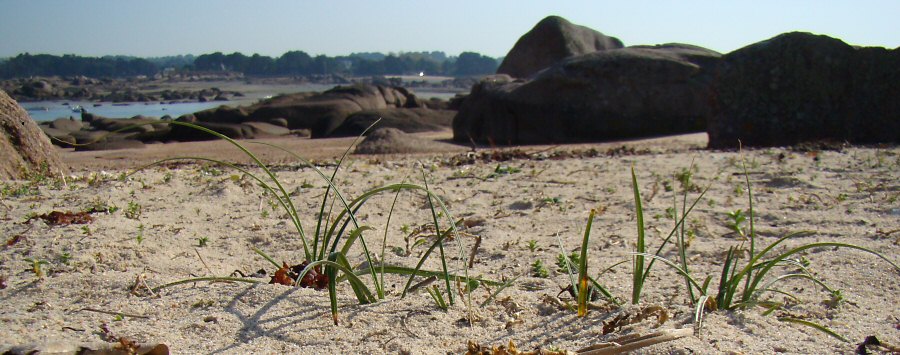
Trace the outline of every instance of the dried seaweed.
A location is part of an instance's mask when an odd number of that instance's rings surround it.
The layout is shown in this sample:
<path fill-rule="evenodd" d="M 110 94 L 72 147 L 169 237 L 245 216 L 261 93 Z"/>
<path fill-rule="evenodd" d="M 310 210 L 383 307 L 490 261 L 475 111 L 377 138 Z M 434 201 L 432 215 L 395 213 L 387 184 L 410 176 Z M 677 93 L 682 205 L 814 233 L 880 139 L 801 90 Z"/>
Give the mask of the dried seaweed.
<path fill-rule="evenodd" d="M 93 219 L 90 214 L 90 211 L 74 212 L 68 211 L 64 212 L 58 211 L 53 211 L 47 214 L 42 214 L 31 218 L 28 220 L 39 218 L 44 220 L 49 225 L 54 226 L 74 224 L 84 224 L 91 223 Z"/>
<path fill-rule="evenodd" d="M 303 279 L 299 279 L 300 274 L 309 264 L 308 260 L 302 263 L 294 266 L 290 266 L 286 263 L 279 269 L 275 273 L 270 280 L 270 284 L 278 284 L 291 286 L 296 284 L 302 287 L 318 289 L 318 290 L 327 288 L 329 280 L 328 276 L 323 273 L 320 266 L 315 267 L 304 275 Z"/>

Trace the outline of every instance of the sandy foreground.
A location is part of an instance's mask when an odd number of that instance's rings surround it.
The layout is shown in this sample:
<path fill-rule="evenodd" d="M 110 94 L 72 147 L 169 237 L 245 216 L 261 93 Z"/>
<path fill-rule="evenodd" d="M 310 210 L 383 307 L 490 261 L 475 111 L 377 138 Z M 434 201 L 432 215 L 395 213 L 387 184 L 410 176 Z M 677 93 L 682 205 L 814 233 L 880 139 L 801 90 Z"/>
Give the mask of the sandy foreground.
<path fill-rule="evenodd" d="M 386 300 L 360 306 L 347 282 L 338 285 L 340 325 L 333 325 L 326 291 L 266 284 L 200 282 L 170 287 L 151 295 L 146 288 L 198 276 L 227 276 L 238 270 L 247 275 L 264 268 L 270 276 L 276 269 L 250 248 L 256 247 L 278 260 L 297 265 L 304 259 L 300 235 L 271 198 L 242 173 L 205 164 L 174 164 L 145 169 L 124 180 L 119 175 L 136 166 L 174 155 L 194 155 L 248 162 L 224 141 L 150 146 L 145 149 L 101 152 L 62 152 L 73 171 L 64 184 L 44 183 L 28 194 L 5 193 L 0 205 L 0 230 L 6 243 L 0 250 L 0 301 L 0 345 L 98 343 L 124 338 L 142 343 L 165 344 L 175 353 L 399 353 L 428 354 L 465 352 L 467 340 L 494 347 L 513 341 L 520 349 L 578 349 L 625 335 L 693 327 L 693 311 L 682 278 L 661 263 L 654 264 L 638 306 L 631 306 L 631 260 L 637 236 L 630 168 L 634 166 L 642 193 L 649 250 L 655 251 L 676 222 L 667 214 L 683 187 L 673 176 L 694 164 L 693 183 L 710 189 L 687 219 L 689 268 L 700 282 L 711 275 L 710 291 L 714 295 L 728 248 L 748 244 L 729 228 L 727 212 L 749 209 L 739 153 L 705 151 L 705 134 L 600 144 L 521 148 L 531 157 L 460 165 L 469 147 L 449 145 L 428 154 L 409 156 L 351 156 L 335 182 L 349 199 L 377 186 L 405 181 L 421 183 L 423 167 L 432 189 L 445 199 L 454 218 L 464 218 L 464 234 L 446 244 L 448 267 L 460 273 L 480 237 L 469 274 L 497 281 L 520 277 L 487 305 L 480 306 L 497 287 L 482 286 L 471 292 L 470 307 L 458 295 L 448 311 L 440 310 L 423 287 L 400 298 L 406 277 L 385 277 Z M 806 279 L 789 279 L 771 286 L 798 299 L 774 292 L 762 294 L 761 300 L 786 303 L 785 308 L 764 316 L 765 308 L 708 312 L 700 334 L 639 350 L 645 353 L 849 353 L 868 335 L 890 344 L 900 344 L 900 273 L 888 263 L 861 251 L 813 247 L 790 258 L 798 262 L 775 270 L 769 279 L 798 271 L 800 264 L 844 297 L 840 300 Z M 756 215 L 757 249 L 791 232 L 811 231 L 774 250 L 830 240 L 879 250 L 894 263 L 900 263 L 900 147 L 810 152 L 776 149 L 745 151 Z M 369 248 L 390 264 L 414 266 L 427 247 L 414 232 L 432 220 L 423 195 L 403 192 L 386 226 L 394 194 L 375 197 L 358 212 L 360 223 L 374 228 L 364 234 Z M 601 299 L 583 319 L 559 304 L 572 301 L 567 293 L 557 296 L 570 281 L 557 267 L 558 233 L 568 254 L 579 246 L 590 209 L 598 211 L 589 241 L 589 273 L 594 276 L 616 262 L 625 261 L 597 279 L 628 306 L 616 307 Z M 277 174 L 295 202 L 306 233 L 312 235 L 325 184 L 312 169 L 293 163 L 290 157 L 270 149 L 260 156 L 276 165 Z M 317 162 L 332 162 L 353 139 L 282 139 L 271 141 Z M 53 226 L 33 216 L 58 211 L 84 211 L 96 206 L 117 206 L 114 213 L 94 213 L 92 223 Z M 826 326 L 848 339 L 846 343 L 808 326 L 778 321 L 779 316 L 802 319 Z M 654 305 L 663 308 L 669 318 L 658 328 L 656 313 L 640 320 Z M 348 255 L 352 264 L 364 262 L 358 242 Z M 532 269 L 537 260 L 544 265 L 549 277 L 536 277 Z M 660 255 L 675 262 L 678 252 L 669 244 Z M 423 268 L 438 271 L 441 262 L 431 256 Z M 4 191 L 24 185 L 23 181 L 6 181 Z M 438 140 L 449 138 L 447 132 L 425 136 Z M 42 261 L 42 278 L 32 266 Z M 325 164 L 321 168 L 329 174 L 335 167 Z"/>

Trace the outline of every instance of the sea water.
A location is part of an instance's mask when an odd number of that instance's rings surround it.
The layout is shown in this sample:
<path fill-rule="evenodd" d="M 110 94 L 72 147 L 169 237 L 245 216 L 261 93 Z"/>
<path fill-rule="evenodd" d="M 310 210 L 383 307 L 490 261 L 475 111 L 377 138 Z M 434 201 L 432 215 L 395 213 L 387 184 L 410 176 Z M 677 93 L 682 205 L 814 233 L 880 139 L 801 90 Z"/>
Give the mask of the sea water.
<path fill-rule="evenodd" d="M 102 102 L 98 103 L 74 101 L 40 101 L 36 102 L 21 102 L 20 104 L 35 121 L 51 121 L 55 119 L 73 117 L 80 120 L 81 114 L 81 108 L 90 113 L 109 118 L 129 118 L 139 115 L 159 118 L 166 115 L 176 118 L 182 115 L 230 104 L 223 101 L 214 102 L 164 103 L 155 102 L 149 103 L 116 103 Z"/>
<path fill-rule="evenodd" d="M 110 118 L 129 118 L 140 115 L 142 116 L 160 118 L 167 115 L 173 118 L 177 118 L 182 115 L 196 112 L 225 105 L 233 107 L 252 104 L 257 101 L 251 99 L 236 101 L 216 101 L 176 103 L 152 102 L 115 103 L 105 102 L 69 101 L 53 101 L 19 102 L 33 120 L 40 122 L 72 117 L 80 119 L 81 109 L 93 114 Z M 414 92 L 417 96 L 426 100 L 433 97 L 448 100 L 457 93 L 430 91 L 426 88 L 417 88 Z M 307 91 L 325 91 L 320 87 L 314 87 L 320 90 L 291 90 L 296 92 Z M 331 88 L 326 86 L 325 90 Z"/>

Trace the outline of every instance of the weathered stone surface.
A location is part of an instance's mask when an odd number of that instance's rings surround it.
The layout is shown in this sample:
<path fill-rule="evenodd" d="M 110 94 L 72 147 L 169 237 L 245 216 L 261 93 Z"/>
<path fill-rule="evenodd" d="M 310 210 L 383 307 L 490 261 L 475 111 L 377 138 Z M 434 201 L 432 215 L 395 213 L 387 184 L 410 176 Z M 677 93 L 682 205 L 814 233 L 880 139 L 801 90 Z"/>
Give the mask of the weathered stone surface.
<path fill-rule="evenodd" d="M 261 122 L 255 122 L 251 121 L 249 122 L 244 122 L 242 125 L 246 126 L 251 128 L 252 132 L 252 138 L 260 138 L 271 137 L 284 136 L 290 134 L 290 129 L 280 126 L 274 125 L 269 123 Z"/>
<path fill-rule="evenodd" d="M 490 77 L 473 87 L 471 94 L 462 102 L 459 112 L 453 122 L 454 140 L 462 142 L 473 141 L 492 144 L 542 144 L 599 141 L 636 137 L 704 131 L 710 114 L 710 92 L 711 73 L 721 55 L 713 51 L 699 47 L 679 44 L 656 45 L 599 51 L 569 58 L 544 70 L 527 81 L 509 81 L 508 77 L 498 76 Z"/>
<path fill-rule="evenodd" d="M 539 71 L 565 58 L 601 50 L 622 48 L 623 44 L 619 39 L 607 36 L 590 28 L 573 24 L 563 18 L 556 16 L 549 16 L 541 21 L 531 30 L 521 37 L 507 55 L 497 70 L 497 74 L 507 74 L 513 77 L 526 78 Z"/>
<path fill-rule="evenodd" d="M 51 128 L 58 129 L 64 131 L 71 132 L 78 131 L 84 128 L 84 124 L 80 121 L 75 120 L 71 118 L 60 118 L 50 122 L 48 125 Z"/>
<path fill-rule="evenodd" d="M 71 147 L 76 141 L 72 135 L 73 131 L 67 131 L 50 127 L 49 125 L 39 125 L 39 127 L 50 139 L 52 144 L 57 145 L 63 147 Z"/>
<path fill-rule="evenodd" d="M 30 172 L 39 172 L 54 175 L 67 172 L 67 167 L 63 164 L 48 138 L 18 103 L 8 96 L 4 91 L 0 90 L 0 179 L 13 179 L 22 178 Z"/>
<path fill-rule="evenodd" d="M 127 138 L 121 135 L 111 134 L 99 140 L 86 145 L 80 145 L 75 147 L 75 151 L 90 151 L 107 150 L 130 149 L 137 149 L 144 148 L 145 144 L 138 140 Z"/>
<path fill-rule="evenodd" d="M 247 108 L 247 117 L 242 121 L 268 121 L 272 119 L 284 119 L 287 123 L 287 127 L 291 129 L 310 129 L 312 133 L 312 138 L 328 137 L 350 114 L 365 110 L 407 107 L 407 108 L 424 107 L 424 104 L 405 88 L 379 85 L 356 84 L 351 86 L 340 86 L 324 92 L 314 94 L 306 93 L 282 95 Z M 199 121 L 220 121 L 218 116 L 208 117 L 197 116 Z"/>
<path fill-rule="evenodd" d="M 744 146 L 783 146 L 812 141 L 830 141 L 860 143 L 900 142 L 900 49 L 889 50 L 882 48 L 855 48 L 837 39 L 794 31 L 737 50 L 724 56 L 716 76 L 714 87 L 716 91 L 715 111 L 708 128 L 710 148 L 737 148 L 739 139 Z"/>
<path fill-rule="evenodd" d="M 331 137 L 352 136 L 357 136 L 361 134 L 370 126 L 378 120 L 378 124 L 372 129 L 385 128 L 395 128 L 407 133 L 438 131 L 450 128 L 454 116 L 457 112 L 448 110 L 436 110 L 421 108 L 406 109 L 388 108 L 387 109 L 369 110 L 362 111 L 351 114 L 342 124 L 331 133 Z"/>
<path fill-rule="evenodd" d="M 370 133 L 355 149 L 355 154 L 404 154 L 430 152 L 445 149 L 441 146 L 453 146 L 446 143 L 436 142 L 427 139 L 423 139 L 394 128 L 379 128 Z"/>

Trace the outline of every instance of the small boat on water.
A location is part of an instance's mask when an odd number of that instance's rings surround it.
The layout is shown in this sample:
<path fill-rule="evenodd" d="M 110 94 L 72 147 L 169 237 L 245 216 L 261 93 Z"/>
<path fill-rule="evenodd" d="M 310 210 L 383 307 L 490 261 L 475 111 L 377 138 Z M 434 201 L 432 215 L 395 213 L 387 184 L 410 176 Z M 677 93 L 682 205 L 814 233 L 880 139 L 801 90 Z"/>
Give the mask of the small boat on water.
<path fill-rule="evenodd" d="M 80 113 L 84 110 L 82 106 L 78 105 L 76 105 L 71 107 L 72 112 Z"/>

